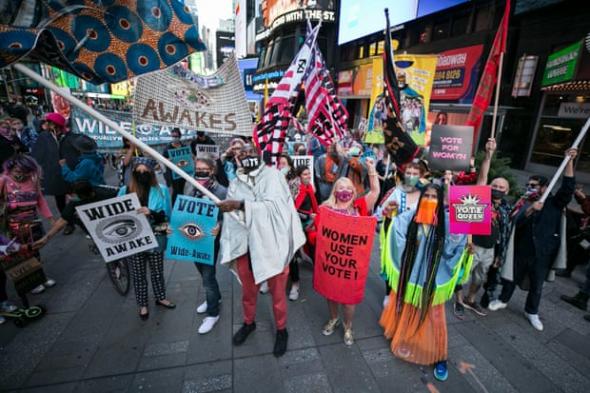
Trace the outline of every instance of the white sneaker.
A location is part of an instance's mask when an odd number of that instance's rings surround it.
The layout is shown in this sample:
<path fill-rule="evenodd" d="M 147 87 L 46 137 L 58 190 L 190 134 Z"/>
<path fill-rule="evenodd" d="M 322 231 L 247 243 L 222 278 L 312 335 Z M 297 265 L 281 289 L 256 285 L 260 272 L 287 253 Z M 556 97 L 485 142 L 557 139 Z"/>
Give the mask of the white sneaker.
<path fill-rule="evenodd" d="M 386 308 L 389 302 L 389 295 L 386 295 L 383 300 L 383 308 Z"/>
<path fill-rule="evenodd" d="M 32 294 L 39 294 L 45 291 L 46 287 L 42 284 L 36 287 L 32 290 L 31 291 Z"/>
<path fill-rule="evenodd" d="M 6 319 L 2 316 L 0 316 L 0 325 L 6 322 Z"/>
<path fill-rule="evenodd" d="M 494 300 L 489 303 L 488 308 L 491 311 L 495 311 L 506 308 L 507 307 L 507 303 L 505 303 L 499 300 Z"/>
<path fill-rule="evenodd" d="M 539 314 L 529 314 L 525 312 L 525 316 L 529 321 L 532 326 L 537 330 L 539 331 L 543 331 L 544 327 L 538 315 Z"/>
<path fill-rule="evenodd" d="M 218 321 L 220 317 L 218 316 L 214 317 L 208 316 L 203 321 L 198 330 L 199 335 L 200 334 L 205 334 L 211 331 L 212 329 Z"/>
<path fill-rule="evenodd" d="M 48 288 L 54 287 L 56 285 L 56 281 L 54 279 L 48 278 L 46 282 L 44 284 L 45 287 Z"/>
<path fill-rule="evenodd" d="M 207 310 L 207 301 L 205 301 L 199 305 L 196 310 L 197 314 L 204 314 Z"/>
<path fill-rule="evenodd" d="M 266 281 L 262 283 L 259 290 L 261 294 L 265 294 L 269 292 L 269 289 L 268 284 Z"/>
<path fill-rule="evenodd" d="M 297 285 L 293 285 L 291 288 L 289 295 L 289 299 L 290 301 L 294 301 L 298 300 L 299 296 L 299 286 Z"/>
<path fill-rule="evenodd" d="M 15 305 L 7 301 L 3 301 L 5 302 L 0 303 L 0 311 L 3 312 L 7 312 L 9 313 L 14 311 L 18 309 L 19 308 Z"/>

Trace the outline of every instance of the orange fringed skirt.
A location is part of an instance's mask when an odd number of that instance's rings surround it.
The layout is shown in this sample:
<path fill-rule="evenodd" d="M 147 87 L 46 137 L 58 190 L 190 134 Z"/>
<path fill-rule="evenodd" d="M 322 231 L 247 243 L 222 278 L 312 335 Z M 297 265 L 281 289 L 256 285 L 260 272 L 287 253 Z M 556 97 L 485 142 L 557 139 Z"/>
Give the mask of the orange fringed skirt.
<path fill-rule="evenodd" d="M 391 340 L 391 350 L 395 356 L 408 362 L 423 365 L 430 365 L 440 361 L 447 360 L 448 354 L 448 344 L 446 320 L 444 303 L 430 308 L 423 323 L 419 327 L 420 315 L 420 310 L 412 305 L 404 303 L 401 314 L 396 314 L 396 293 L 391 292 L 389 302 L 380 319 L 380 324 L 384 329 L 384 335 Z"/>

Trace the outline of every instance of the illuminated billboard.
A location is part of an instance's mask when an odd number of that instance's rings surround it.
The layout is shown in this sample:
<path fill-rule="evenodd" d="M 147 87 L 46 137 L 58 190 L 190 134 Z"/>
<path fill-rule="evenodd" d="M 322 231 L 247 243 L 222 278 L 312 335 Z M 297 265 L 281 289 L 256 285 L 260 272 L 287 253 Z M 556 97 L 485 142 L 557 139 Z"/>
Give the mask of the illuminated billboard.
<path fill-rule="evenodd" d="M 385 17 L 383 11 L 385 8 L 389 8 L 390 23 L 392 27 L 442 10 L 470 1 L 468 0 L 371 0 L 370 2 L 357 0 L 341 0 L 340 5 L 340 11 L 338 45 L 340 45 L 371 34 L 384 30 L 385 24 Z M 367 13 L 367 6 L 370 3 L 370 18 Z"/>

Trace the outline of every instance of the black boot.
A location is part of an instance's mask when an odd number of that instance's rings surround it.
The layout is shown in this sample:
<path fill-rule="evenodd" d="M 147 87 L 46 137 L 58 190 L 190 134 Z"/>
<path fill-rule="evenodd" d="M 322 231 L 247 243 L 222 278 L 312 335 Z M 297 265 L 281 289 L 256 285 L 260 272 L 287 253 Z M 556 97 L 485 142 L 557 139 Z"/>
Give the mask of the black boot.
<path fill-rule="evenodd" d="M 277 330 L 275 343 L 273 353 L 275 357 L 279 357 L 285 354 L 287 347 L 288 337 L 288 333 L 286 329 L 281 329 L 283 330 Z"/>
<path fill-rule="evenodd" d="M 253 323 L 249 324 L 244 323 L 240 329 L 234 334 L 233 339 L 233 344 L 237 346 L 243 344 L 244 342 L 250 334 L 251 333 L 256 329 L 256 325 L 254 321 Z"/>
<path fill-rule="evenodd" d="M 561 298 L 564 301 L 584 311 L 588 310 L 587 309 L 587 305 L 589 297 L 590 296 L 582 292 L 578 292 L 575 296 L 571 297 L 571 296 L 562 295 Z"/>

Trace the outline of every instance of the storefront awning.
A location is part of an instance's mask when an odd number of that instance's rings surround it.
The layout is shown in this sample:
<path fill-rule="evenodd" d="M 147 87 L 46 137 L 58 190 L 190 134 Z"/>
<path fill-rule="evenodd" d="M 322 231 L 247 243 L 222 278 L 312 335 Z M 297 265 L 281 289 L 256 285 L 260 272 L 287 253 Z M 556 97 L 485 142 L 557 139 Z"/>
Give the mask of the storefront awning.
<path fill-rule="evenodd" d="M 577 80 L 575 81 L 566 82 L 549 86 L 542 88 L 543 91 L 551 93 L 586 93 L 590 92 L 590 80 Z"/>

